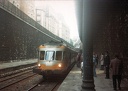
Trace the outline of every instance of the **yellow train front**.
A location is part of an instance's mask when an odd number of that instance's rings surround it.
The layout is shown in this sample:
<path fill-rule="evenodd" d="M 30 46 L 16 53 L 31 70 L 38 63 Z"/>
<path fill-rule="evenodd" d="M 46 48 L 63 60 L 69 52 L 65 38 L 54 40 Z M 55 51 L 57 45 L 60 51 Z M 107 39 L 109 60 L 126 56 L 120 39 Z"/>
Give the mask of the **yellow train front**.
<path fill-rule="evenodd" d="M 64 43 L 60 42 L 50 41 L 52 42 L 49 42 L 43 45 L 40 45 L 39 47 L 38 56 L 39 54 L 38 63 L 37 65 L 39 66 L 35 69 L 34 68 L 34 73 L 37 73 L 44 76 L 57 75 L 61 75 L 66 74 L 68 70 L 75 62 L 76 61 L 72 58 L 76 56 L 76 52 L 67 47 Z"/>

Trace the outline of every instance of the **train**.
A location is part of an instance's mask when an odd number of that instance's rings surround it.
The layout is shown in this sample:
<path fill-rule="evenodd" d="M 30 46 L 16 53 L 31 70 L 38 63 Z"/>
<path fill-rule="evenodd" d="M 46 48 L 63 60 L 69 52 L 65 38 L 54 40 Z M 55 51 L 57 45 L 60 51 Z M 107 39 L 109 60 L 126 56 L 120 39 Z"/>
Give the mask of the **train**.
<path fill-rule="evenodd" d="M 46 43 L 39 46 L 38 51 L 38 58 L 37 67 L 33 69 L 33 72 L 38 74 L 43 75 L 44 79 L 47 76 L 59 75 L 63 75 L 67 73 L 68 71 L 72 66 L 73 65 L 77 62 L 76 61 L 75 59 L 77 55 L 77 50 L 74 49 L 76 48 L 72 48 L 64 43 L 65 42 L 59 41 L 50 41 Z"/>

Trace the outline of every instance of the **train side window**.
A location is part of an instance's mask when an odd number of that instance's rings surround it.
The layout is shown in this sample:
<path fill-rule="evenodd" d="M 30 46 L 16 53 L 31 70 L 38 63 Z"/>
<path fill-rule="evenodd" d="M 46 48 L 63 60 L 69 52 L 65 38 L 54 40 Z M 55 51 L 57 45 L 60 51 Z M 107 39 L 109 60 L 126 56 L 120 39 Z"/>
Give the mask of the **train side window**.
<path fill-rule="evenodd" d="M 67 56 L 68 53 L 64 51 L 63 55 L 63 59 L 66 60 L 68 55 Z"/>
<path fill-rule="evenodd" d="M 62 51 L 56 51 L 56 60 L 62 60 Z"/>
<path fill-rule="evenodd" d="M 44 57 L 45 51 L 40 51 L 40 60 L 44 60 Z"/>
<path fill-rule="evenodd" d="M 46 51 L 45 60 L 54 60 L 55 51 Z"/>

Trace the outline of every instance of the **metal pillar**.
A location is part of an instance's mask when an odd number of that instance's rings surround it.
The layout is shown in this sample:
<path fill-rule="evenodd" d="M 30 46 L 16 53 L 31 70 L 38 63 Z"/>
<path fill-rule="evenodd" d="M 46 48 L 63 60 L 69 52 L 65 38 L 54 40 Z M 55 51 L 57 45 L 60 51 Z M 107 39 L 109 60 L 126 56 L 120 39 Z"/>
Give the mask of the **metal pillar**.
<path fill-rule="evenodd" d="M 95 88 L 93 74 L 93 32 L 94 32 L 93 28 L 94 30 L 93 25 L 93 19 L 94 19 L 92 14 L 93 14 L 92 4 L 90 0 L 77 0 L 77 4 L 75 5 L 79 5 L 77 7 L 78 22 L 79 34 L 83 44 L 83 73 L 84 71 L 83 77 L 82 86 L 81 84 L 82 90 L 80 91 L 95 91 Z"/>
<path fill-rule="evenodd" d="M 83 72 L 84 72 L 83 76 L 83 80 L 82 83 L 83 81 L 81 88 L 82 86 L 82 90 L 80 91 L 95 91 L 95 88 L 93 76 L 93 63 L 92 62 L 93 58 L 92 60 L 93 56 L 93 51 L 92 38 L 91 38 L 86 34 L 85 38 L 84 36 L 85 40 L 83 42 L 83 58 L 84 56 L 83 61 L 84 59 L 83 64 Z M 86 38 L 87 37 L 89 38 Z"/>

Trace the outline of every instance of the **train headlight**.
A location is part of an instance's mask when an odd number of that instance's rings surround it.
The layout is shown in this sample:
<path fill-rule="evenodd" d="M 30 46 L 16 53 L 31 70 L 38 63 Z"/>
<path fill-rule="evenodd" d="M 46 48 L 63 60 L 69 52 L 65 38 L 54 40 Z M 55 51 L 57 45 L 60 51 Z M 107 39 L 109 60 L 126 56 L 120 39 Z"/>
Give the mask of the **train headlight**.
<path fill-rule="evenodd" d="M 41 65 L 42 64 L 38 64 L 39 68 Z"/>
<path fill-rule="evenodd" d="M 62 67 L 62 64 L 58 64 L 58 67 Z"/>

